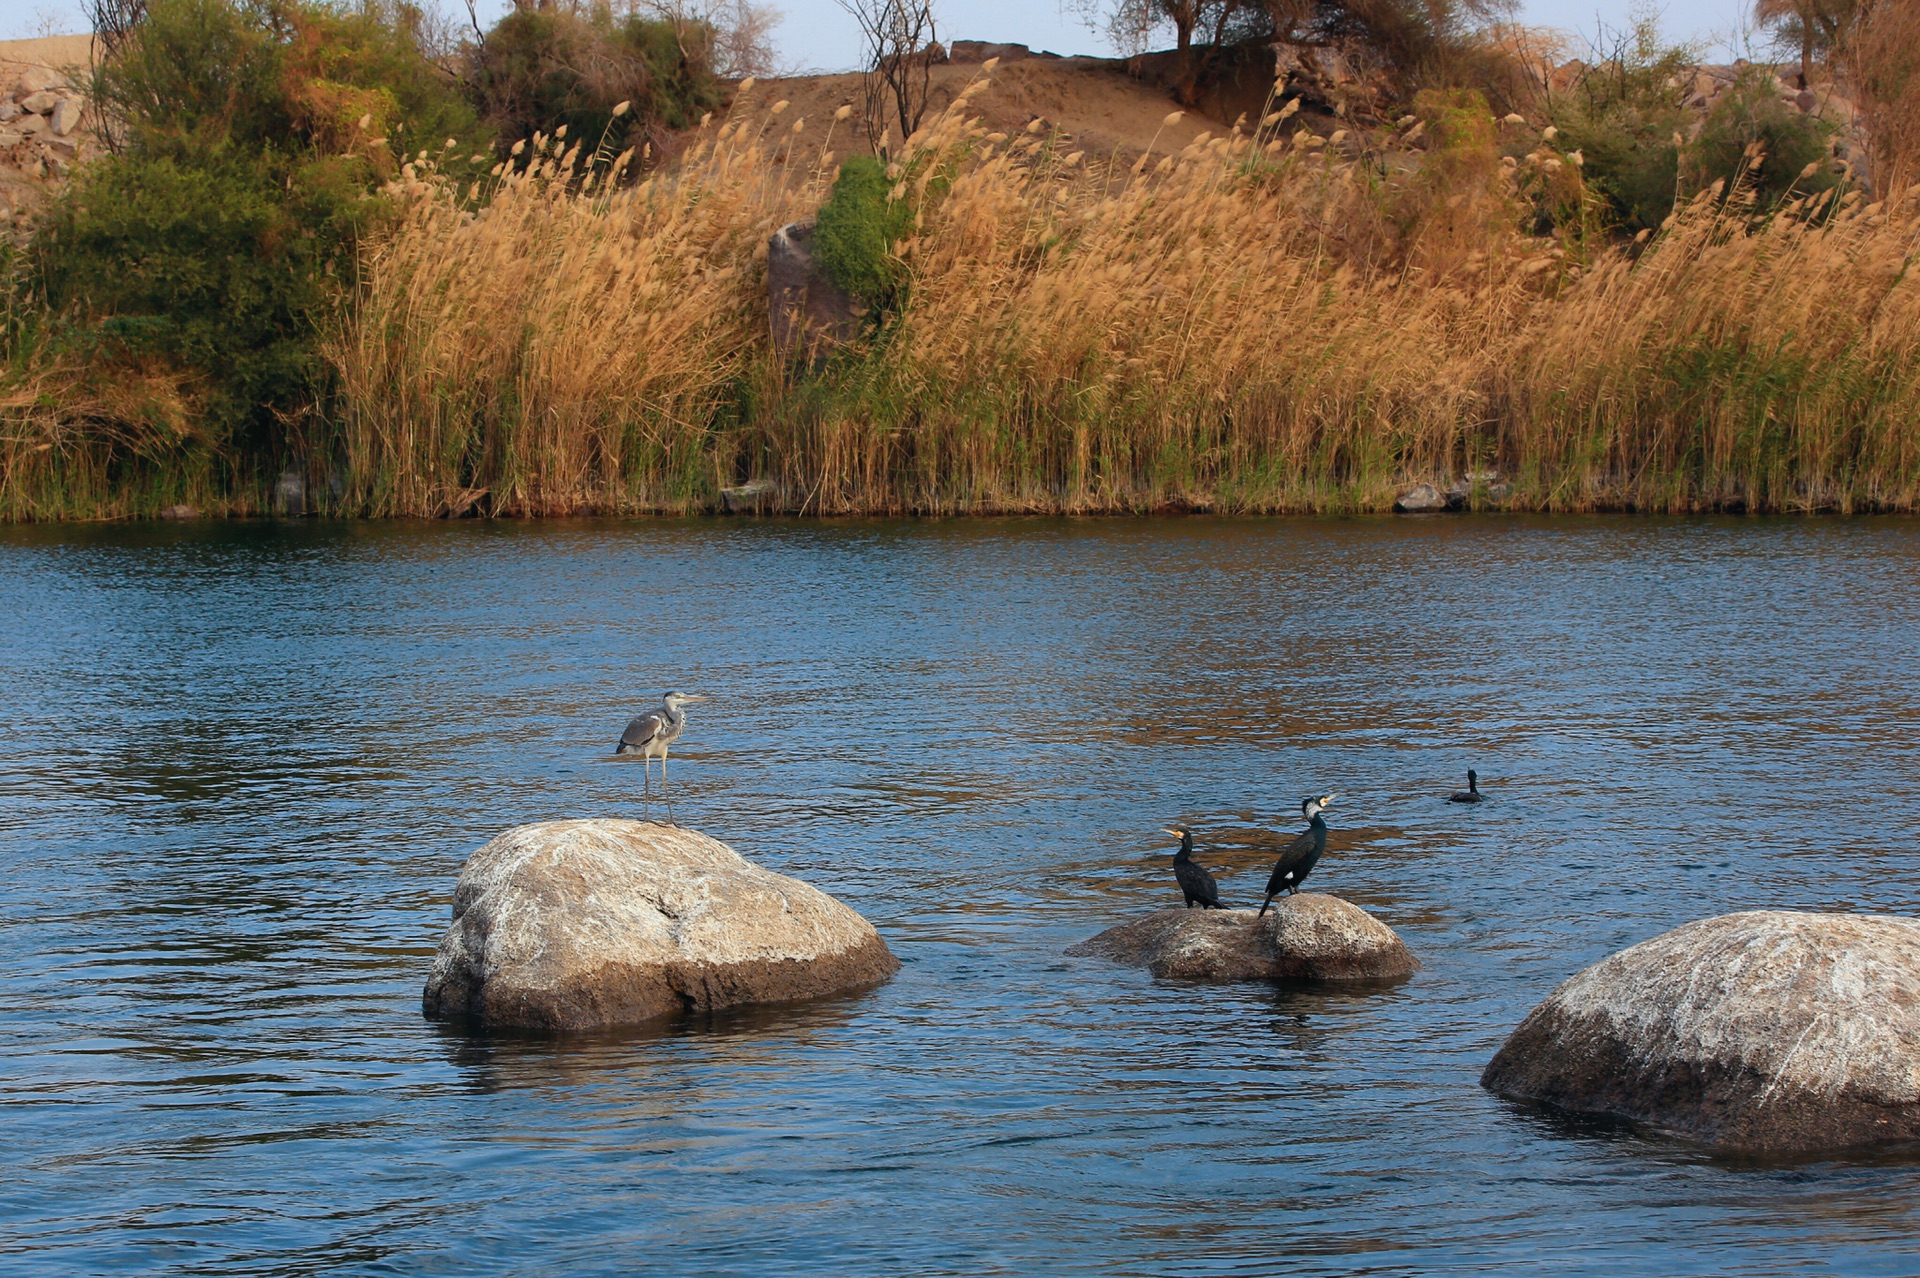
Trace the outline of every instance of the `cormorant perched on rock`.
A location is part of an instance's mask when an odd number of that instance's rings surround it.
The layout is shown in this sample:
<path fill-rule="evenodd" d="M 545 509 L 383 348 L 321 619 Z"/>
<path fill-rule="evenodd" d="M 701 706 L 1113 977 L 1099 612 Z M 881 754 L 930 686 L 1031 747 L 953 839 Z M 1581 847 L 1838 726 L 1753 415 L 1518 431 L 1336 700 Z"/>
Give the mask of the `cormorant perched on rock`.
<path fill-rule="evenodd" d="M 1451 794 L 1448 801 L 1456 803 L 1477 803 L 1483 801 L 1484 797 L 1478 790 L 1477 781 L 1477 774 L 1473 769 L 1469 769 L 1467 773 L 1469 785 L 1468 789 L 1463 791 L 1456 791 Z"/>
<path fill-rule="evenodd" d="M 1192 860 L 1194 844 L 1192 832 L 1186 825 L 1177 823 L 1164 828 L 1165 832 L 1180 838 L 1181 844 L 1173 859 L 1175 876 L 1184 894 L 1185 908 L 1191 908 L 1197 901 L 1203 908 L 1222 909 L 1215 879 L 1205 867 Z"/>
<path fill-rule="evenodd" d="M 1297 836 L 1281 853 L 1266 885 L 1266 898 L 1259 913 L 1264 916 L 1273 898 L 1282 891 L 1296 892 L 1299 884 L 1311 871 L 1324 852 L 1327 838 L 1327 827 L 1320 813 L 1339 796 L 1330 793 L 1317 799 L 1307 798 L 1302 801 L 1302 813 L 1309 821 L 1309 829 Z"/>

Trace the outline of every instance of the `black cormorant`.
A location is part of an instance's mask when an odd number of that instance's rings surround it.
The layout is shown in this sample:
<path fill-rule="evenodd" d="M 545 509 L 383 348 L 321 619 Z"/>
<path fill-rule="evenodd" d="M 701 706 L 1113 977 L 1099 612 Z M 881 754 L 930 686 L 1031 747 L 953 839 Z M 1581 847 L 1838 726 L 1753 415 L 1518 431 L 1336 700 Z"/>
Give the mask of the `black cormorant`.
<path fill-rule="evenodd" d="M 1478 790 L 1477 781 L 1477 774 L 1472 768 L 1467 771 L 1469 786 L 1467 790 L 1453 792 L 1447 801 L 1457 803 L 1477 803 L 1483 801 L 1484 797 Z"/>
<path fill-rule="evenodd" d="M 1191 908 L 1197 901 L 1203 908 L 1222 909 L 1214 876 L 1203 866 L 1192 860 L 1194 843 L 1191 830 L 1183 824 L 1175 824 L 1164 828 L 1166 833 L 1178 836 L 1182 841 L 1173 861 L 1175 876 L 1183 892 L 1186 908 Z"/>
<path fill-rule="evenodd" d="M 1273 898 L 1282 891 L 1296 892 L 1299 884 L 1311 871 L 1324 852 L 1327 838 L 1327 827 L 1320 813 L 1339 796 L 1330 793 L 1317 799 L 1307 798 L 1302 801 L 1302 813 L 1309 821 L 1309 828 L 1288 844 L 1279 857 L 1266 885 L 1266 898 L 1259 913 L 1264 915 Z"/>

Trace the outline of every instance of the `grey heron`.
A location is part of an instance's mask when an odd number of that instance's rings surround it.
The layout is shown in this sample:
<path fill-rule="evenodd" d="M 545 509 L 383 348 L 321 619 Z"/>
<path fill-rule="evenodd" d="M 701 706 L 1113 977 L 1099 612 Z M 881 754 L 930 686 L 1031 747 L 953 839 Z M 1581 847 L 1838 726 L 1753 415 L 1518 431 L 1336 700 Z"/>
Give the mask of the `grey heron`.
<path fill-rule="evenodd" d="M 1176 823 L 1163 828 L 1164 832 L 1180 838 L 1180 846 L 1174 857 L 1173 864 L 1176 879 L 1183 893 L 1186 908 L 1191 908 L 1197 901 L 1203 908 L 1222 909 L 1216 882 L 1211 872 L 1192 859 L 1194 844 L 1192 832 L 1186 825 Z"/>
<path fill-rule="evenodd" d="M 1283 891 L 1294 892 L 1324 853 L 1328 829 L 1321 814 L 1339 795 L 1330 793 L 1317 798 L 1306 798 L 1301 803 L 1302 812 L 1309 822 L 1309 828 L 1294 838 L 1281 853 L 1266 885 L 1266 898 L 1259 913 L 1264 915 L 1276 895 Z"/>
<path fill-rule="evenodd" d="M 682 708 L 685 704 L 706 701 L 703 696 L 669 692 L 663 697 L 662 708 L 634 717 L 627 725 L 615 750 L 616 756 L 640 755 L 644 759 L 646 812 L 650 818 L 650 759 L 657 757 L 661 760 L 663 793 L 668 808 L 669 824 L 675 824 L 667 778 L 667 759 L 669 748 L 683 735 L 687 719 Z"/>
<path fill-rule="evenodd" d="M 1464 791 L 1454 791 L 1447 801 L 1457 803 L 1477 803 L 1483 801 L 1484 797 L 1478 790 L 1477 781 L 1477 774 L 1473 769 L 1469 769 L 1467 773 L 1469 788 Z"/>

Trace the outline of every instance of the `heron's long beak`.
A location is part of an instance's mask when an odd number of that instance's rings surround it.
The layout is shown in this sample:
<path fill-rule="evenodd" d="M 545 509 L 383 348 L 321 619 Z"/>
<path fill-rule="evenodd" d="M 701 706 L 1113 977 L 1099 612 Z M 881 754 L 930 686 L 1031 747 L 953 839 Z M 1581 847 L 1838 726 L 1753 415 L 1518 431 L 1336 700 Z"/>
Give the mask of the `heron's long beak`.
<path fill-rule="evenodd" d="M 702 695 L 682 695 L 681 700 L 687 702 L 704 702 L 710 699 Z"/>

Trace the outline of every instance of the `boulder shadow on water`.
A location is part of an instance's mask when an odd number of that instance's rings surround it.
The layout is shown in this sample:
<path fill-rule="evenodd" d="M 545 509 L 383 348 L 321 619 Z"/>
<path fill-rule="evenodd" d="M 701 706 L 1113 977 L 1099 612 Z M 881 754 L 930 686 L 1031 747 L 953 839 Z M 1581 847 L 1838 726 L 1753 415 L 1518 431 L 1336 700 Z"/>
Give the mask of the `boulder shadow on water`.
<path fill-rule="evenodd" d="M 458 1075 L 465 1090 L 480 1094 L 590 1085 L 639 1074 L 651 1078 L 667 1072 L 688 1084 L 719 1061 L 732 1071 L 776 1071 L 841 1032 L 861 1015 L 871 991 L 864 990 L 798 1003 L 744 1005 L 626 1025 L 562 1033 L 511 1027 L 484 1028 L 468 1019 L 427 1023 L 439 1054 Z"/>
<path fill-rule="evenodd" d="M 1337 897 L 1316 893 L 1302 893 L 1277 899 L 1264 917 L 1252 910 L 1168 909 L 1109 929 L 1068 948 L 1068 955 L 1099 957 L 1148 969 L 1155 977 L 1223 982 L 1396 982 L 1412 975 L 1420 964 L 1396 934 L 1365 911 Z"/>

